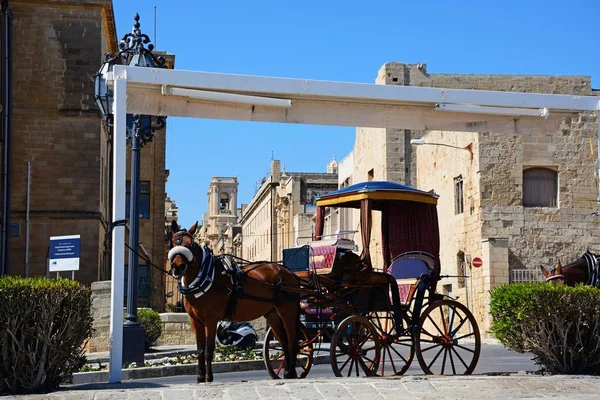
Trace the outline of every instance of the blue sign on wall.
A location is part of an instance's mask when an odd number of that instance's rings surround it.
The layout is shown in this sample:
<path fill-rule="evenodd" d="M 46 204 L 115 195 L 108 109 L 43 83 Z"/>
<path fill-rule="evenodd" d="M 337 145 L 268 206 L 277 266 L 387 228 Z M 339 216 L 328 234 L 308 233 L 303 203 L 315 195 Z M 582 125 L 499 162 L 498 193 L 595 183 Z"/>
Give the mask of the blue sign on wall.
<path fill-rule="evenodd" d="M 72 271 L 79 270 L 80 250 L 80 235 L 70 235 L 68 236 L 60 236 L 50 237 L 49 260 L 49 272 L 64 271 Z"/>

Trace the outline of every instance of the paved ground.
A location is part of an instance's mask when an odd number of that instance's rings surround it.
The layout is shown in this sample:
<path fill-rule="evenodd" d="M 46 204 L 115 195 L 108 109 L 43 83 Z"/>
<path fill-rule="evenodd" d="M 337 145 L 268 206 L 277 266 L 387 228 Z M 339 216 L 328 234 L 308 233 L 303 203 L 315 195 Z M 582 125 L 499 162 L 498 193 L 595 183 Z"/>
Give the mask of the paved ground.
<path fill-rule="evenodd" d="M 494 373 L 515 373 L 521 371 L 527 371 L 531 372 L 539 370 L 532 359 L 532 354 L 521 354 L 508 350 L 501 345 L 483 345 L 481 351 L 481 355 L 474 373 L 478 375 Z M 215 374 L 215 382 L 234 381 L 252 381 L 269 379 L 267 371 L 263 369 L 252 371 L 219 373 Z M 195 375 L 175 375 L 173 376 L 158 378 L 145 378 L 139 379 L 149 383 L 167 384 L 170 385 L 195 383 Z M 333 372 L 328 360 L 328 353 L 320 352 L 316 354 L 323 354 L 326 359 L 324 364 L 313 365 L 308 376 L 311 379 L 334 378 Z M 424 375 L 415 356 L 415 358 L 405 375 Z M 391 367 L 386 370 L 390 371 Z"/>
<path fill-rule="evenodd" d="M 600 378 L 588 377 L 544 376 L 513 375 L 492 377 L 483 376 L 457 377 L 403 377 L 391 379 L 387 378 L 333 379 L 284 381 L 273 381 L 237 382 L 167 386 L 144 384 L 134 381 L 116 385 L 100 384 L 79 386 L 45 395 L 32 395 L 9 397 L 21 400 L 53 399 L 62 400 L 73 400 L 154 399 L 158 400 L 211 399 L 249 400 L 260 399 L 392 399 L 397 400 L 410 399 L 455 400 L 510 399 L 540 399 L 550 397 L 554 399 L 598 399 L 600 391 Z"/>
<path fill-rule="evenodd" d="M 325 368 L 323 378 L 309 375 L 309 379 L 294 381 L 283 381 L 265 380 L 265 371 L 240 372 L 215 375 L 215 382 L 208 384 L 193 384 L 194 376 L 188 376 L 154 379 L 130 380 L 120 384 L 92 384 L 70 385 L 50 394 L 11 396 L 2 398 L 24 400 L 73 400 L 77 399 L 90 400 L 145 399 L 154 400 L 171 399 L 175 400 L 194 399 L 241 399 L 245 400 L 262 399 L 369 399 L 424 399 L 441 400 L 454 399 L 458 400 L 509 399 L 540 399 L 550 397 L 554 399 L 600 399 L 600 377 L 572 376 L 545 376 L 522 373 L 509 373 L 505 371 L 536 370 L 528 356 L 502 350 L 507 354 L 500 356 L 496 353 L 487 353 L 503 346 L 483 345 L 481 358 L 476 373 L 490 372 L 484 366 L 487 359 L 491 363 L 489 369 L 500 374 L 494 376 L 484 375 L 449 377 L 423 376 L 406 376 L 395 378 L 329 378 L 330 366 L 313 366 Z M 147 354 L 146 358 L 163 357 L 174 353 L 193 352 L 195 348 L 188 346 L 170 346 L 160 348 L 152 354 Z M 90 354 L 87 359 L 97 361 L 106 361 L 109 354 Z M 226 382 L 225 375 L 236 376 Z"/>

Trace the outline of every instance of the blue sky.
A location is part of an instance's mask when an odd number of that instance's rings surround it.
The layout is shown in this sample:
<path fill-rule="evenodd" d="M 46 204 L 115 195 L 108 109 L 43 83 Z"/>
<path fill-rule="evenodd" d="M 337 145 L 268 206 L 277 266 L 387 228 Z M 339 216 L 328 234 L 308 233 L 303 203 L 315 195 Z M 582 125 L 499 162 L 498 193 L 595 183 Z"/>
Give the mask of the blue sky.
<path fill-rule="evenodd" d="M 425 63 L 430 73 L 477 74 L 585 75 L 592 77 L 593 87 L 600 88 L 600 54 L 597 43 L 600 36 L 600 0 L 506 0 L 493 2 L 464 0 L 394 1 L 371 2 L 354 0 L 259 1 L 141 0 L 113 0 L 119 38 L 132 29 L 134 13 L 139 12 L 142 32 L 148 34 L 159 49 L 176 54 L 176 69 L 354 82 L 373 83 L 379 68 L 386 62 Z M 260 178 L 268 174 L 272 154 L 284 164 L 287 171 L 306 172 L 325 172 L 326 164 L 335 156 L 339 160 L 352 150 L 355 128 L 189 119 L 169 117 L 167 136 L 167 168 L 171 171 L 166 192 L 180 207 L 180 224 L 190 227 L 206 210 L 206 192 L 212 176 L 239 176 L 239 203 L 248 203 Z M 154 35 L 154 5 L 157 10 L 157 31 Z"/>

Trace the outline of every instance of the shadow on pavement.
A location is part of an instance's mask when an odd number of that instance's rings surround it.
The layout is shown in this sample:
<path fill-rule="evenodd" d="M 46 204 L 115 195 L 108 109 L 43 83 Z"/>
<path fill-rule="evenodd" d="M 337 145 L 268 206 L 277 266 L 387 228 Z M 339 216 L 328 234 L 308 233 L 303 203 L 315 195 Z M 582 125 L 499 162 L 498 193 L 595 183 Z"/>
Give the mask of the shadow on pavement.
<path fill-rule="evenodd" d="M 165 388 L 169 386 L 166 385 L 144 381 L 130 380 L 132 381 L 125 381 L 121 383 L 114 384 L 104 383 L 83 384 L 62 386 L 55 392 L 68 391 L 91 390 L 114 390 L 137 389 L 148 389 Z"/>

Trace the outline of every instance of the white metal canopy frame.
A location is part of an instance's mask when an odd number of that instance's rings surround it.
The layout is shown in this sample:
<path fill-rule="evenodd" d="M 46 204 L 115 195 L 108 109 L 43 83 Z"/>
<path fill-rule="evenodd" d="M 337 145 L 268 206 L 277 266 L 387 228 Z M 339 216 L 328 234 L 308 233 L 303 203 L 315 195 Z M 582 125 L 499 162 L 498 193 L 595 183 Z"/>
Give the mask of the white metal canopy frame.
<path fill-rule="evenodd" d="M 341 126 L 470 132 L 525 133 L 535 128 L 552 132 L 565 115 L 581 111 L 600 111 L 600 98 L 593 96 L 559 95 L 382 85 L 238 75 L 115 65 L 113 71 L 104 73 L 104 78 L 114 91 L 113 221 L 125 219 L 126 123 L 126 113 L 167 116 Z M 109 377 L 111 383 L 120 382 L 122 375 L 122 312 L 119 302 L 112 301 L 111 312 Z M 124 226 L 114 228 L 112 247 L 112 299 L 123 299 Z"/>

